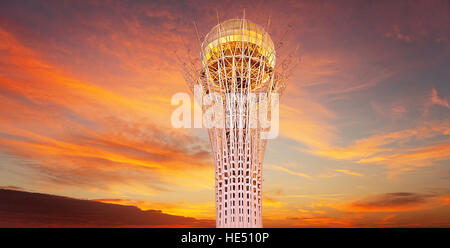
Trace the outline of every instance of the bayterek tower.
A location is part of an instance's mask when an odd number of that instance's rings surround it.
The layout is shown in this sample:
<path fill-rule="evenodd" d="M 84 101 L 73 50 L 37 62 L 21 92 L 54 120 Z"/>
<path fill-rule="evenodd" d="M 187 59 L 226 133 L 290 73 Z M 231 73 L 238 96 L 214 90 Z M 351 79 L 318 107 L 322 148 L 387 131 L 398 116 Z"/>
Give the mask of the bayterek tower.
<path fill-rule="evenodd" d="M 281 92 L 285 86 L 285 77 L 276 71 L 276 54 L 273 41 L 265 29 L 247 19 L 231 19 L 218 24 L 206 35 L 201 44 L 201 70 L 196 72 L 196 78 L 187 80 L 192 87 L 201 86 L 202 96 L 214 93 L 215 98 L 220 97 L 221 108 L 216 108 L 216 115 L 224 117 L 215 119 L 222 121 L 224 125 L 208 128 L 215 166 L 215 185 L 216 227 L 262 227 L 262 174 L 264 153 L 267 140 L 263 135 L 259 112 L 262 107 L 258 95 L 262 94 L 266 95 L 269 106 L 268 111 L 270 116 L 270 101 L 274 101 L 270 96 Z M 257 97 L 248 97 L 255 94 Z"/>

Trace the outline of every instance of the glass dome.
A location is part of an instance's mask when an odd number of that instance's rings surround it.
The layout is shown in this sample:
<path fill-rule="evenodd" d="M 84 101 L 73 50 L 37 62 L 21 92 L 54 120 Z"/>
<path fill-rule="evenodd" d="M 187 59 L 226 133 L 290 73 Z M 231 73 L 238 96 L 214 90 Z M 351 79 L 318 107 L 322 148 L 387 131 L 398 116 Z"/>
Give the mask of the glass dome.
<path fill-rule="evenodd" d="M 204 72 L 208 74 L 211 81 L 221 88 L 227 90 L 230 86 L 224 86 L 221 81 L 232 82 L 238 82 L 238 86 L 246 88 L 250 86 L 252 90 L 259 88 L 271 77 L 275 64 L 275 50 L 273 42 L 267 32 L 260 26 L 245 19 L 231 19 L 217 25 L 207 34 L 202 44 L 201 63 Z"/>

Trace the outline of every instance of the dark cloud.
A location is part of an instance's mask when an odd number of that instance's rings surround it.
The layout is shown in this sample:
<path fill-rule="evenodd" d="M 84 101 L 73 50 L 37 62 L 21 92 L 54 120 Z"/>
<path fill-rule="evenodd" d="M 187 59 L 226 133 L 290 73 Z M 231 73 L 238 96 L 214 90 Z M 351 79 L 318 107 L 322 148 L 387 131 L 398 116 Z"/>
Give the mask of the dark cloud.
<path fill-rule="evenodd" d="M 368 197 L 364 199 L 351 203 L 350 208 L 353 209 L 363 211 L 378 211 L 382 212 L 397 211 L 420 210 L 428 207 L 435 195 L 421 194 L 405 192 L 396 192 L 392 193 L 389 193 Z"/>

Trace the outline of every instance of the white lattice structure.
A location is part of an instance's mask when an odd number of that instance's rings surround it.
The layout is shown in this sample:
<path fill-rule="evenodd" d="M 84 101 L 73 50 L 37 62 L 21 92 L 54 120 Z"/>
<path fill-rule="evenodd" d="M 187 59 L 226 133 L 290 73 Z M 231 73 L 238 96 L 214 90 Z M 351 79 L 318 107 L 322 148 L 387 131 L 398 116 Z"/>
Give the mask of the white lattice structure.
<path fill-rule="evenodd" d="M 260 26 L 245 19 L 230 19 L 217 25 L 206 35 L 201 46 L 201 67 L 200 72 L 187 68 L 187 80 L 191 86 L 202 85 L 202 95 L 210 93 L 216 93 L 224 98 L 222 113 L 215 113 L 223 116 L 224 126 L 208 129 L 215 165 L 216 227 L 262 227 L 262 169 L 266 140 L 261 137 L 262 129 L 259 114 L 260 104 L 249 96 L 254 92 L 258 97 L 258 93 L 279 93 L 285 88 L 285 74 L 276 72 L 275 67 L 275 47 L 268 33 Z M 237 101 L 229 101 L 234 96 Z"/>

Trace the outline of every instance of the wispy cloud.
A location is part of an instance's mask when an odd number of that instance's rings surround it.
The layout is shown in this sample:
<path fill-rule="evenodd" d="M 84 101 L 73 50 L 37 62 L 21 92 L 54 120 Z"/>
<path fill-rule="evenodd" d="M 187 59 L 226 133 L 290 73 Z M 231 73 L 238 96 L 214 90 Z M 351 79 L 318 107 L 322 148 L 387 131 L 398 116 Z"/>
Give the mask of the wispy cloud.
<path fill-rule="evenodd" d="M 445 136 L 450 134 L 450 122 L 448 120 L 441 122 L 430 122 L 412 129 L 407 129 L 395 132 L 374 135 L 367 138 L 356 140 L 353 145 L 345 146 L 331 146 L 331 147 L 314 151 L 315 154 L 341 160 L 352 160 L 358 163 L 370 163 L 387 165 L 390 169 L 395 170 L 412 169 L 416 167 L 432 165 L 432 161 L 444 160 L 449 157 L 449 147 L 445 142 Z M 418 140 L 425 140 L 440 136 L 442 143 L 432 143 L 425 145 L 417 146 L 410 142 Z"/>
<path fill-rule="evenodd" d="M 318 175 L 317 177 L 322 178 L 328 178 L 335 177 L 341 175 L 360 176 L 358 177 L 364 176 L 363 174 L 356 172 L 345 169 L 335 169 L 333 173 L 329 173 L 323 174 Z"/>
<path fill-rule="evenodd" d="M 448 108 L 450 108 L 450 106 L 447 100 L 439 97 L 436 89 L 434 87 L 431 92 L 431 97 L 430 99 L 432 104 L 434 104 L 442 106 Z"/>
<path fill-rule="evenodd" d="M 287 173 L 291 175 L 297 176 L 305 178 L 311 178 L 311 176 L 305 173 L 299 172 L 294 171 L 284 167 L 280 166 L 272 165 L 268 165 L 270 166 L 265 166 L 268 168 L 278 170 Z"/>

